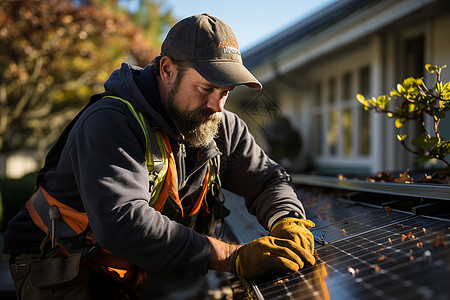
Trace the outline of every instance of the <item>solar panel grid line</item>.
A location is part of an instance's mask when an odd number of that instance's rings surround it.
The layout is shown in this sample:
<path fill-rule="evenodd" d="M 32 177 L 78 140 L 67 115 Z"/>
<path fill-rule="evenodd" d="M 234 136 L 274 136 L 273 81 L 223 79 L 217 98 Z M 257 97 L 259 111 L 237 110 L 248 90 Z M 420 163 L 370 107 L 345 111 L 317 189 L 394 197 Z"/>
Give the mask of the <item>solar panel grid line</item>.
<path fill-rule="evenodd" d="M 269 284 L 264 287 L 259 287 L 260 291 L 264 291 L 264 295 L 263 299 L 277 299 L 281 296 L 285 299 L 294 299 L 291 291 L 285 283 L 285 280 L 280 278 L 281 277 L 276 277 L 273 284 Z M 299 274 L 301 278 L 303 275 Z"/>
<path fill-rule="evenodd" d="M 415 246 L 416 241 L 412 239 L 409 243 L 409 246 L 406 242 L 403 246 L 407 249 L 410 249 Z M 409 252 L 407 251 L 403 251 L 404 261 L 408 263 L 409 263 L 410 259 L 405 258 L 410 256 L 411 255 L 405 253 Z M 399 280 L 397 275 L 392 275 L 389 281 L 392 280 Z M 426 259 L 422 257 L 418 257 L 420 258 L 416 261 L 425 261 Z M 431 230 L 429 230 L 429 236 L 436 233 Z M 331 266 L 330 264 L 334 262 L 329 260 L 330 261 L 327 261 L 327 265 Z M 338 245 L 336 246 L 339 251 L 343 251 L 342 250 Z M 430 243 L 432 238 L 431 238 L 427 241 L 424 242 L 426 243 Z M 370 279 L 370 275 L 368 278 L 366 275 L 365 280 L 366 280 Z M 348 263 L 348 261 L 344 261 L 343 263 L 344 265 Z M 401 264 L 398 264 L 397 267 L 398 268 L 402 266 Z M 390 270 L 395 270 L 395 265 L 393 269 L 391 266 Z M 379 273 L 385 273 L 384 269 Z M 415 234 L 420 234 L 421 232 L 422 231 L 417 231 L 419 232 Z M 345 268 L 342 265 L 340 269 L 341 269 Z M 326 257 L 324 258 L 322 256 L 322 259 L 327 259 Z M 409 275 L 411 270 L 409 270 L 408 269 Z M 408 230 L 410 229 L 408 228 L 404 228 Z M 341 262 L 342 264 L 342 259 Z M 387 259 L 386 262 L 388 261 Z"/>
<path fill-rule="evenodd" d="M 395 297 L 391 297 L 381 289 L 379 287 L 370 284 L 366 281 L 360 282 L 366 291 L 360 292 L 365 295 L 364 298 L 369 298 L 366 292 L 369 291 L 373 294 L 374 297 L 383 297 L 383 299 L 388 299 L 390 298 L 395 299 Z M 311 295 L 307 297 L 312 298 L 323 299 L 324 298 L 316 297 L 318 295 L 318 291 L 312 292 L 309 290 L 297 290 L 295 296 L 302 295 L 301 299 L 305 299 L 305 294 L 306 295 Z M 264 291 L 265 295 L 265 298 L 258 298 L 261 299 L 286 299 L 285 295 L 280 295 L 277 291 L 273 291 L 272 295 L 266 291 Z M 386 278 L 382 281 L 378 280 L 378 283 L 389 287 L 390 284 L 392 284 L 392 279 Z M 348 281 L 346 285 L 349 285 L 359 283 L 357 278 L 354 282 Z M 405 286 L 412 287 L 411 283 L 409 286 L 405 280 Z M 341 288 L 345 288 L 345 286 L 341 285 Z M 401 292 L 404 294 L 408 294 L 409 293 Z M 403 298 L 406 299 L 412 299 L 410 298 Z M 417 294 L 416 292 L 412 294 Z M 294 299 L 299 299 L 298 297 Z M 332 287 L 335 288 L 337 287 Z M 397 289 L 398 291 L 398 286 Z M 428 298 L 430 297 L 425 297 Z"/>
<path fill-rule="evenodd" d="M 363 235 L 372 232 L 370 231 L 360 234 L 357 236 L 352 236 L 355 237 L 359 237 L 366 240 L 367 242 L 371 242 L 376 244 L 375 246 L 385 247 L 385 249 L 391 249 L 392 247 L 392 240 L 396 241 L 397 237 L 392 236 L 394 235 L 398 236 L 399 241 L 400 240 L 408 238 L 408 236 L 407 236 L 402 233 L 393 233 L 389 231 L 384 231 L 385 232 L 391 234 L 392 239 L 390 237 L 386 239 L 384 235 L 383 236 L 383 228 L 382 228 L 375 230 L 378 231 L 382 231 L 378 234 L 380 235 L 382 239 L 378 242 L 375 241 L 375 239 L 368 239 Z M 379 249 L 375 251 L 371 250 L 370 249 L 366 247 L 362 247 L 362 245 L 355 245 L 373 253 L 375 253 L 380 250 Z M 348 239 L 346 239 L 347 242 L 352 242 Z M 400 249 L 396 249 L 397 252 L 400 252 Z M 418 235 L 422 232 L 418 231 L 417 233 Z"/>
<path fill-rule="evenodd" d="M 318 257 L 316 266 L 306 267 L 299 272 L 260 279 L 251 284 L 258 299 L 262 300 L 289 299 L 409 299 L 433 299 L 441 300 L 450 299 L 450 222 L 447 218 L 447 208 L 443 207 L 443 211 L 435 211 L 441 218 L 431 217 L 413 213 L 410 207 L 422 203 L 427 203 L 425 199 L 414 201 L 404 197 L 392 201 L 392 210 L 381 203 L 388 203 L 389 197 L 380 197 L 379 202 L 372 194 L 369 204 L 357 201 L 336 197 L 339 193 L 312 193 L 307 191 L 302 198 L 309 218 L 317 225 L 310 230 L 314 236 Z M 320 276 L 315 273 L 319 264 L 323 266 L 326 276 Z M 437 235 L 441 235 L 443 245 L 434 246 Z M 348 198 L 353 199 L 365 197 L 365 193 L 358 193 Z M 327 244 L 322 245 L 322 235 Z M 321 279 L 325 286 L 318 284 Z"/>
<path fill-rule="evenodd" d="M 402 283 L 402 287 L 403 286 L 407 288 L 412 288 L 410 287 L 415 285 L 410 283 L 412 282 L 408 280 L 401 280 L 400 276 L 397 276 L 394 274 L 388 278 L 386 276 L 380 277 L 385 271 L 380 271 L 380 274 L 376 275 L 377 279 L 376 286 L 381 290 L 388 292 L 393 292 L 393 293 L 401 291 L 404 295 L 404 289 L 397 283 Z M 355 278 L 355 283 L 359 283 L 363 285 L 367 290 L 368 286 L 368 281 L 370 281 L 370 276 L 365 276 L 364 281 L 360 278 Z M 353 282 L 347 281 L 338 285 L 342 286 L 353 284 Z M 393 283 L 393 279 L 395 283 L 395 288 L 392 289 L 392 291 L 389 291 L 389 287 L 391 287 Z M 411 275 L 411 270 L 405 268 L 407 275 Z M 330 288 L 336 290 L 337 285 L 330 285 Z M 398 268 L 402 267 L 402 265 L 398 265 Z M 427 283 L 426 281 L 421 283 Z M 374 284 L 370 286 L 375 286 Z M 372 276 L 375 277 L 375 275 Z M 404 298 L 407 299 L 409 298 Z"/>
<path fill-rule="evenodd" d="M 437 296 L 432 289 L 426 286 L 420 286 L 413 280 L 407 279 L 413 276 L 419 277 L 423 266 L 432 268 L 436 262 L 430 262 L 429 257 L 424 254 L 431 246 L 436 235 L 446 230 L 449 231 L 449 223 L 441 220 L 416 216 L 410 216 L 406 218 L 393 220 L 383 226 L 370 229 L 351 236 L 344 237 L 318 249 L 320 257 L 317 262 L 323 261 L 333 281 L 326 283 L 336 291 L 341 291 L 341 295 L 346 295 L 345 289 L 353 290 L 350 297 L 362 297 L 366 299 L 399 299 L 398 293 L 402 293 L 401 299 L 410 299 L 409 296 L 424 299 L 430 299 Z M 279 295 L 276 289 L 266 296 L 267 288 L 273 286 L 273 281 L 262 287 L 262 299 L 287 299 L 285 295 Z M 347 267 L 355 265 L 357 261 L 362 269 L 361 273 L 353 278 L 348 274 Z M 295 293 L 291 292 L 293 296 L 305 293 L 313 298 L 319 292 L 296 288 Z M 299 283 L 294 280 L 284 282 L 282 278 L 278 278 L 276 282 L 282 281 L 285 287 L 291 288 Z M 340 254 L 333 253 L 334 258 L 326 255 L 326 249 L 332 249 Z M 446 243 L 450 241 L 450 233 L 446 233 L 442 236 Z M 422 283 L 428 284 L 435 279 L 423 279 Z M 436 259 L 440 259 L 439 255 L 433 254 Z M 308 272 L 308 267 L 301 272 Z M 411 265 L 417 266 L 411 269 Z M 336 299 L 346 299 L 341 297 Z"/>
<path fill-rule="evenodd" d="M 320 245 L 323 241 L 328 242 L 332 241 L 334 242 L 345 239 L 349 237 L 361 234 L 367 231 L 375 230 L 381 227 L 386 226 L 394 222 L 400 222 L 409 218 L 413 217 L 413 215 L 399 212 L 391 212 L 383 217 L 385 210 L 380 210 L 377 212 L 372 212 L 369 214 L 360 215 L 350 219 L 347 219 L 324 226 L 314 228 L 310 231 L 315 235 L 316 242 Z M 367 218 L 370 218 L 370 222 L 367 222 Z"/>
<path fill-rule="evenodd" d="M 363 276 L 364 280 L 360 277 L 355 278 L 355 282 L 362 284 L 364 288 L 374 292 L 374 294 L 383 296 L 385 299 L 390 297 L 385 293 L 380 290 L 379 292 L 378 289 L 375 285 L 371 284 L 366 280 L 376 276 L 380 279 L 377 282 L 378 285 L 383 285 L 386 283 L 392 283 L 392 281 L 398 280 L 398 276 L 391 274 L 383 269 L 380 268 L 380 271 L 376 272 L 379 274 L 375 274 L 375 265 L 360 259 L 357 259 L 363 264 L 358 266 L 358 270 L 364 266 L 367 268 L 364 270 L 370 270 L 370 273 L 373 273 L 373 275 L 367 274 L 369 273 L 357 275 L 358 276 Z M 345 270 L 344 266 L 349 264 L 354 265 L 354 260 L 349 260 L 344 262 L 343 261 L 343 266 L 340 270 Z M 348 273 L 346 280 L 343 285 L 354 283 L 348 280 L 349 275 Z M 338 272 L 343 275 L 345 275 L 340 271 Z M 359 257 L 351 256 L 354 258 L 358 258 Z M 329 263 L 327 266 L 330 267 Z"/>
<path fill-rule="evenodd" d="M 372 242 L 376 244 L 374 245 L 375 249 L 376 250 L 372 250 L 366 247 L 362 247 L 362 245 L 358 245 L 356 244 L 353 246 L 357 246 L 362 249 L 366 248 L 366 251 L 370 251 L 373 253 L 377 252 L 381 249 L 376 249 L 378 247 L 383 247 L 383 250 L 392 248 L 385 240 L 385 239 L 381 233 L 382 240 L 380 241 L 384 243 L 382 243 L 365 238 L 364 236 L 360 237 L 361 238 L 365 239 L 369 242 Z M 337 243 L 331 246 L 341 249 L 345 249 L 345 245 L 339 246 L 339 244 Z M 405 239 L 408 237 L 403 234 L 396 234 L 401 237 L 398 239 Z M 410 257 L 410 255 L 407 251 L 403 251 L 404 256 L 406 257 Z M 415 234 L 420 236 L 421 232 L 421 231 L 420 230 Z M 395 249 L 396 252 L 402 252 L 401 249 Z M 405 250 L 410 250 L 411 246 L 405 246 L 408 248 Z M 351 242 L 351 240 L 346 240 L 346 242 Z M 361 258 L 361 255 L 358 256 Z M 396 239 L 394 239 L 395 243 Z"/>
<path fill-rule="evenodd" d="M 351 201 L 343 199 L 338 199 L 337 203 L 333 203 L 328 201 L 318 201 L 312 208 L 311 206 L 307 207 L 307 214 L 308 218 L 313 219 L 333 222 L 351 218 L 368 213 L 374 209 L 379 209 L 379 206 L 375 208 L 372 206 L 357 204 Z"/>
<path fill-rule="evenodd" d="M 259 289 L 261 297 L 257 299 L 300 299 L 297 297 L 301 296 L 301 299 L 329 299 L 329 297 L 325 297 L 323 291 L 318 288 L 320 285 L 320 278 L 317 273 L 311 272 L 306 276 L 299 272 L 281 277 L 274 275 L 275 279 L 266 284 L 254 285 L 256 289 Z M 280 291 L 282 290 L 289 291 L 289 292 L 285 294 Z M 290 295 L 287 298 L 286 295 Z"/>

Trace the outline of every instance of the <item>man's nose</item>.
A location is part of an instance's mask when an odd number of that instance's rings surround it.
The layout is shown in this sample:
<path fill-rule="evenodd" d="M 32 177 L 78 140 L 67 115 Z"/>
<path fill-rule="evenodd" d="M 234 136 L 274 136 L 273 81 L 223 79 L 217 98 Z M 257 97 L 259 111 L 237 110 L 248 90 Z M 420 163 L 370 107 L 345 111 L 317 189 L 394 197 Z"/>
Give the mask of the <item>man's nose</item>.
<path fill-rule="evenodd" d="M 228 92 L 218 92 L 220 93 L 215 93 L 211 94 L 208 100 L 207 107 L 211 109 L 216 112 L 221 112 L 224 110 L 224 106 L 227 98 L 228 96 Z"/>

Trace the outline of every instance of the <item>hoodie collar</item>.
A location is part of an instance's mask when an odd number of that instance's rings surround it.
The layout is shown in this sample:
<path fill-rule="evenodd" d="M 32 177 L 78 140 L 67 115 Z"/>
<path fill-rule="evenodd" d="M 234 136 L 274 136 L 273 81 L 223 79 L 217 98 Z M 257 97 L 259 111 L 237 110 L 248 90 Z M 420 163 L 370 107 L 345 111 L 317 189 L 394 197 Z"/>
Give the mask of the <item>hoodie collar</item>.
<path fill-rule="evenodd" d="M 162 103 L 158 88 L 157 87 L 157 81 L 153 66 L 150 65 L 145 68 L 138 74 L 134 74 L 133 78 L 140 91 L 144 97 L 150 105 L 166 122 L 173 132 L 178 132 L 176 127 Z M 180 137 L 180 133 L 176 134 Z"/>
<path fill-rule="evenodd" d="M 93 96 L 96 97 L 110 95 L 114 95 L 126 99 L 150 120 L 158 126 L 174 139 L 180 140 L 181 136 L 172 121 L 163 107 L 157 87 L 156 80 L 156 76 L 154 75 L 152 66 L 148 66 L 144 69 L 126 63 L 122 63 L 121 68 L 114 71 L 105 83 L 105 93 Z"/>

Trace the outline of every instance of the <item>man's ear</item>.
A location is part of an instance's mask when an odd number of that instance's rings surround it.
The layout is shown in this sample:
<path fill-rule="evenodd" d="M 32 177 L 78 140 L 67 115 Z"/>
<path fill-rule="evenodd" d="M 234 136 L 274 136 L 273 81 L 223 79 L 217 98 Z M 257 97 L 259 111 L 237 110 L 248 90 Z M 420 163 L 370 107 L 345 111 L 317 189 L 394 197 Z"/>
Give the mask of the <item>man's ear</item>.
<path fill-rule="evenodd" d="M 177 67 L 176 65 L 170 57 L 166 56 L 165 56 L 161 58 L 160 63 L 160 75 L 162 82 L 166 85 L 171 85 L 177 74 Z"/>

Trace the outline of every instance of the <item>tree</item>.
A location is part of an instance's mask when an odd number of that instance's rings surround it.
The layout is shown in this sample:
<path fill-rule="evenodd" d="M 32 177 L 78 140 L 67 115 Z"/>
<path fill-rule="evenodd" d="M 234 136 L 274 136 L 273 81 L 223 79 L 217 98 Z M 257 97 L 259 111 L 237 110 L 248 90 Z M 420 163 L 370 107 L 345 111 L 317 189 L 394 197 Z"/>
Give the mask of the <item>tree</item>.
<path fill-rule="evenodd" d="M 161 35 L 169 29 L 176 21 L 172 14 L 171 8 L 164 12 L 162 10 L 164 2 L 157 2 L 149 0 L 139 0 L 139 9 L 131 15 L 134 23 L 143 29 L 143 36 L 154 45 L 160 45 L 162 42 Z"/>
<path fill-rule="evenodd" d="M 121 62 L 132 56 L 134 61 L 141 66 L 148 64 L 152 58 L 159 54 L 159 50 L 143 38 L 141 30 L 131 22 L 128 13 L 120 13 L 104 6 L 96 6 L 85 1 L 80 1 L 75 6 L 71 0 L 2 0 L 0 5 L 0 152 L 4 153 L 23 148 L 37 149 L 42 155 L 48 147 L 59 135 L 63 128 L 87 102 L 91 94 L 103 91 L 104 82 L 112 71 L 120 66 Z"/>

